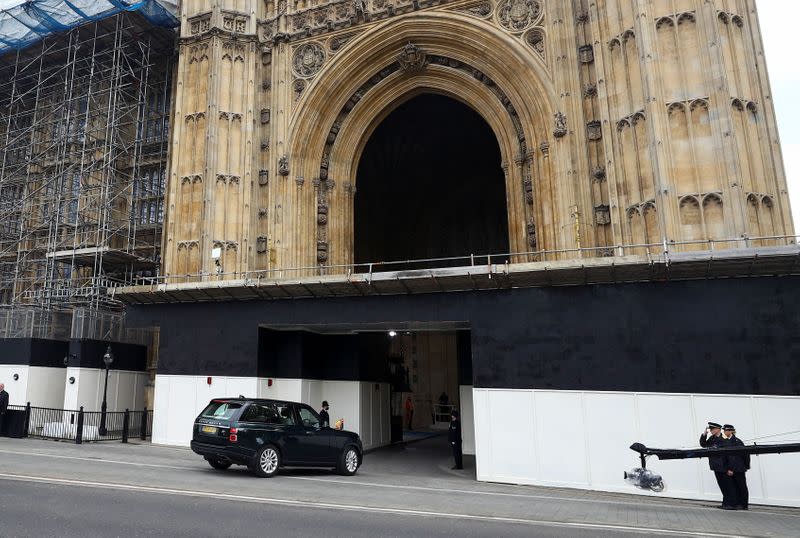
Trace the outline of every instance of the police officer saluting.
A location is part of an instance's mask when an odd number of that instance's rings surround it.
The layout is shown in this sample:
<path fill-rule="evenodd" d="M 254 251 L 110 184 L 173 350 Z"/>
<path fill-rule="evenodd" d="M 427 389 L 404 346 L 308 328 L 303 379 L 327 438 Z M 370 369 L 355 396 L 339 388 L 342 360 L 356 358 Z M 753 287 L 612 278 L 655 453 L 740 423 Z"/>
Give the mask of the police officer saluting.
<path fill-rule="evenodd" d="M 722 505 L 718 507 L 727 510 L 735 510 L 735 500 L 733 492 L 733 478 L 727 474 L 726 461 L 726 456 L 722 455 L 708 456 L 710 470 L 714 471 L 716 480 L 723 497 Z M 699 442 L 700 446 L 704 448 L 720 448 L 728 446 L 728 441 L 721 436 L 721 425 L 714 422 L 708 422 L 708 427 L 701 434 Z"/>
<path fill-rule="evenodd" d="M 448 437 L 453 453 L 455 464 L 452 468 L 458 470 L 463 469 L 462 452 L 462 447 L 461 428 L 458 411 L 453 410 L 451 414 L 451 422 L 449 428 Z"/>
<path fill-rule="evenodd" d="M 726 474 L 731 478 L 736 508 L 742 510 L 748 510 L 749 500 L 749 492 L 747 486 L 745 472 L 750 469 L 750 454 L 728 454 L 725 458 Z M 744 446 L 744 444 L 735 434 L 735 429 L 733 425 L 725 424 L 723 430 L 727 438 L 727 446 Z"/>

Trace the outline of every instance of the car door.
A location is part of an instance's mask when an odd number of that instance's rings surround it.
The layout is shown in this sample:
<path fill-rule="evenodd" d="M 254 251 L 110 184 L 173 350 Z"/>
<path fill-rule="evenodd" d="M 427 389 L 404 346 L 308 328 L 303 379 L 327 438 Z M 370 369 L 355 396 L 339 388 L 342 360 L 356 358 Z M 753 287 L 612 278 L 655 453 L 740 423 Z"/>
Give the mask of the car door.
<path fill-rule="evenodd" d="M 274 441 L 281 451 L 284 465 L 298 465 L 303 463 L 305 457 L 303 453 L 303 442 L 305 438 L 304 428 L 302 427 L 297 419 L 294 404 L 287 402 L 270 402 L 274 408 L 276 418 L 270 418 L 269 421 L 275 421 L 281 425 L 281 431 L 279 435 L 275 437 Z"/>
<path fill-rule="evenodd" d="M 280 449 L 283 459 L 283 464 L 296 464 L 299 458 L 299 440 L 303 438 L 303 429 L 299 427 L 294 416 L 294 412 L 290 404 L 281 402 L 259 402 L 251 404 L 242 415 L 239 422 L 239 441 L 241 445 L 255 452 L 268 443 L 275 444 Z"/>
<path fill-rule="evenodd" d="M 297 405 L 296 409 L 300 425 L 303 428 L 304 434 L 300 442 L 304 456 L 307 462 L 313 464 L 326 464 L 335 462 L 335 457 L 332 457 L 332 438 L 333 430 L 327 427 L 322 428 L 320 419 L 316 412 L 307 405 Z"/>

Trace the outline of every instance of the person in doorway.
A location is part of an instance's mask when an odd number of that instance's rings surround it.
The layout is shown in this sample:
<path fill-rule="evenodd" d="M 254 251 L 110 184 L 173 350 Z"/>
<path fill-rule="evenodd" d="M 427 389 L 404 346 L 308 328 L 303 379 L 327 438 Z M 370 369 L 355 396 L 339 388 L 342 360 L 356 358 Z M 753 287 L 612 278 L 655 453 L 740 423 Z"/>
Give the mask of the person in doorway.
<path fill-rule="evenodd" d="M 718 507 L 727 510 L 735 510 L 735 499 L 733 493 L 733 480 L 731 476 L 728 476 L 726 467 L 725 456 L 720 455 L 718 456 L 708 456 L 709 467 L 713 471 L 723 498 L 722 504 Z M 721 436 L 721 425 L 715 422 L 708 422 L 708 426 L 701 434 L 699 442 L 700 446 L 704 448 L 719 448 L 727 446 L 727 440 Z"/>
<path fill-rule="evenodd" d="M 3 429 L 5 415 L 8 407 L 9 401 L 9 396 L 5 389 L 4 384 L 0 382 L 0 433 L 2 433 Z"/>
<path fill-rule="evenodd" d="M 407 429 L 412 430 L 413 417 L 414 413 L 414 404 L 410 395 L 409 395 L 405 403 L 405 408 L 407 424 Z"/>
<path fill-rule="evenodd" d="M 458 411 L 453 410 L 451 414 L 451 420 L 448 434 L 448 438 L 453 452 L 454 461 L 455 465 L 451 469 L 458 470 L 463 469 L 462 439 L 461 436 L 461 426 Z"/>
<path fill-rule="evenodd" d="M 725 456 L 726 468 L 726 474 L 731 478 L 735 500 L 734 502 L 737 509 L 742 510 L 749 510 L 749 493 L 746 481 L 746 471 L 750 469 L 750 454 L 730 454 Z M 736 436 L 736 432 L 734 426 L 729 424 L 724 424 L 723 430 L 727 439 L 728 446 L 744 446 L 744 443 Z"/>
<path fill-rule="evenodd" d="M 330 427 L 330 419 L 328 411 L 329 407 L 327 400 L 322 402 L 322 407 L 320 413 L 319 412 L 320 418 L 320 427 L 325 428 Z"/>

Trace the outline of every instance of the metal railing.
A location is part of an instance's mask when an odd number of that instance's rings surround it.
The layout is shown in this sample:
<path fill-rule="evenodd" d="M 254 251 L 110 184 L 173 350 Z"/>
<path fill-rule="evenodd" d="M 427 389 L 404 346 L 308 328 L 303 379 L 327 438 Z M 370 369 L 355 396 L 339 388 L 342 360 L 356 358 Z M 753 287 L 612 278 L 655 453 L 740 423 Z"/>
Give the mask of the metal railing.
<path fill-rule="evenodd" d="M 471 254 L 459 256 L 360 263 L 304 266 L 236 272 L 204 272 L 175 275 L 163 275 L 137 278 L 130 282 L 119 282 L 107 287 L 112 296 L 117 287 L 134 286 L 154 287 L 166 284 L 203 283 L 231 280 L 243 280 L 249 284 L 257 284 L 262 281 L 279 280 L 325 275 L 336 276 L 348 276 L 356 274 L 372 275 L 373 273 L 407 271 L 453 267 L 484 266 L 533 262 L 561 261 L 585 258 L 614 257 L 633 255 L 646 256 L 649 261 L 668 259 L 671 254 L 696 251 L 720 252 L 746 248 L 758 248 L 797 245 L 800 235 L 750 237 L 681 241 L 663 241 L 659 243 L 650 243 L 618 245 L 486 254 Z"/>
<path fill-rule="evenodd" d="M 98 411 L 85 411 L 82 406 L 77 410 L 35 407 L 29 403 L 25 406 L 8 406 L 9 410 L 23 411 L 25 415 L 24 436 L 69 441 L 80 444 L 86 441 L 119 441 L 126 443 L 133 438 L 144 440 L 152 436 L 152 410 L 131 411 L 127 409 L 123 411 L 103 413 Z"/>

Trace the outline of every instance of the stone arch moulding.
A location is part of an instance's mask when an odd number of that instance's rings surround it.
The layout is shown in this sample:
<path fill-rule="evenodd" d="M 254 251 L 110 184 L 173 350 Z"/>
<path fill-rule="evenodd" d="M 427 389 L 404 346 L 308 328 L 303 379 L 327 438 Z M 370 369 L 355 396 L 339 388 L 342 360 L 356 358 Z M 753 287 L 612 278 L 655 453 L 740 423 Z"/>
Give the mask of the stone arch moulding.
<path fill-rule="evenodd" d="M 451 13 L 417 13 L 414 18 L 402 17 L 378 26 L 352 41 L 321 71 L 305 93 L 289 126 L 289 157 L 301 176 L 312 178 L 316 188 L 306 190 L 298 202 L 309 216 L 303 223 L 304 237 L 300 239 L 304 262 L 336 264 L 353 262 L 353 206 L 358 160 L 373 130 L 395 108 L 412 97 L 424 93 L 437 93 L 459 100 L 479 113 L 493 130 L 500 146 L 506 178 L 510 249 L 519 253 L 527 250 L 529 220 L 525 206 L 524 180 L 526 175 L 533 175 L 534 188 L 553 184 L 551 161 L 560 153 L 551 149 L 551 117 L 557 106 L 556 93 L 541 62 L 512 37 L 493 31 L 486 21 Z M 541 222 L 542 210 L 538 206 L 534 220 L 540 222 L 539 248 L 555 248 L 554 223 Z M 411 42 L 425 57 L 422 68 L 400 66 L 399 56 Z M 550 191 L 537 193 L 538 204 L 552 204 L 549 214 L 556 214 L 555 195 Z M 321 206 L 326 214 L 323 236 L 313 230 L 319 223 L 313 216 Z M 548 148 L 547 152 L 535 150 L 541 146 Z"/>

